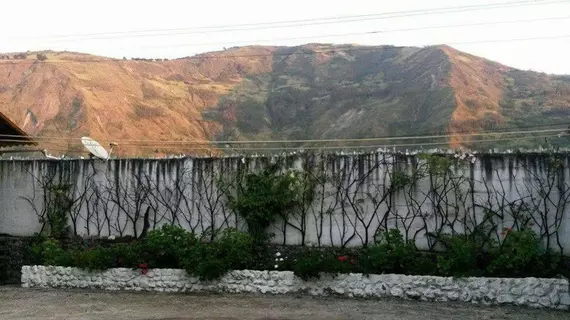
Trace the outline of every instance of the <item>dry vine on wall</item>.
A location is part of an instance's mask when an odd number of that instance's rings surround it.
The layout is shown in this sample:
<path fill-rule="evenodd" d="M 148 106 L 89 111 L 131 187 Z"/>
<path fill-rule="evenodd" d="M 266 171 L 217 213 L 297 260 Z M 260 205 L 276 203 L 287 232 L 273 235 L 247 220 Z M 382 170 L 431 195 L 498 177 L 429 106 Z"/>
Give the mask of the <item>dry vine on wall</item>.
<path fill-rule="evenodd" d="M 377 154 L 344 155 L 303 154 L 294 156 L 267 158 L 248 158 L 242 162 L 241 158 L 160 160 L 124 160 L 120 163 L 110 163 L 110 170 L 101 173 L 88 165 L 78 165 L 80 161 L 51 162 L 33 174 L 34 186 L 32 194 L 24 197 L 38 217 L 42 232 L 55 236 L 74 235 L 101 237 L 109 235 L 143 237 L 151 230 L 165 224 L 181 226 L 211 240 L 228 227 L 246 229 L 255 226 L 266 226 L 264 232 L 279 234 L 282 244 L 291 244 L 346 247 L 352 245 L 370 246 L 383 232 L 395 228 L 400 229 L 405 241 L 429 250 L 439 250 L 449 236 L 480 237 L 482 243 L 501 240 L 502 229 L 506 227 L 518 230 L 530 228 L 536 231 L 548 249 L 563 250 L 561 227 L 566 218 L 567 203 L 570 198 L 570 188 L 565 178 L 566 157 L 547 155 L 538 167 L 526 158 L 509 157 L 511 177 L 506 177 L 497 169 L 479 177 L 474 174 L 476 164 L 441 155 L 410 156 Z M 243 201 L 248 192 L 273 193 L 274 204 L 258 198 L 252 203 Z M 266 184 L 266 190 L 254 190 L 251 184 Z M 255 219 L 250 215 L 262 208 L 273 208 L 271 212 L 258 211 Z M 265 215 L 268 225 L 253 221 Z M 123 170 L 120 166 L 129 166 L 130 170 Z"/>

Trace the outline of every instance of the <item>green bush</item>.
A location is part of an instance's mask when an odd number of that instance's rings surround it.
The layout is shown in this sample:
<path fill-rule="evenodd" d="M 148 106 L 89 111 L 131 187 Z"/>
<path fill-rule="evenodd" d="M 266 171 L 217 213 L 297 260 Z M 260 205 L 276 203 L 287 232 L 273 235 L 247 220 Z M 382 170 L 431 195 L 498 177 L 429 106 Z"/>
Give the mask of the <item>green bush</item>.
<path fill-rule="evenodd" d="M 58 241 L 52 239 L 48 239 L 38 244 L 37 244 L 32 247 L 32 251 L 36 257 L 40 257 L 41 262 L 45 265 L 54 266 L 73 266 L 72 256 L 70 252 L 62 249 Z"/>
<path fill-rule="evenodd" d="M 138 263 L 146 262 L 151 266 L 161 266 L 165 268 L 178 268 L 182 267 L 182 257 L 188 256 L 192 247 L 198 242 L 198 238 L 193 234 L 178 226 L 174 226 L 164 225 L 162 228 L 150 231 L 147 236 L 140 245 L 141 257 L 144 261 L 139 261 Z"/>
<path fill-rule="evenodd" d="M 413 274 L 428 274 L 433 273 L 434 266 L 429 256 L 418 251 L 415 247 L 413 243 L 407 242 L 403 239 L 401 232 L 397 229 L 392 229 L 382 233 L 376 244 L 366 249 L 365 254 L 366 256 L 363 262 L 363 268 L 366 273 L 375 273 L 379 274 L 384 273 Z"/>
<path fill-rule="evenodd" d="M 540 240 L 536 234 L 530 229 L 525 229 L 518 231 L 513 231 L 507 228 L 503 231 L 504 239 L 501 245 L 493 250 L 493 259 L 487 267 L 488 273 L 498 276 L 521 277 L 532 276 L 536 277 L 556 275 L 556 271 L 560 265 L 560 255 L 544 250 Z"/>
<path fill-rule="evenodd" d="M 485 243 L 485 237 L 475 234 L 470 235 L 442 235 L 438 237 L 439 243 L 442 244 L 444 250 L 441 254 L 437 256 L 437 269 L 439 274 L 447 276 L 453 276 L 457 277 L 464 276 L 482 276 L 486 273 L 484 265 L 488 263 L 489 255 L 489 251 L 492 251 L 494 247 L 494 242 Z"/>
<path fill-rule="evenodd" d="M 280 165 L 274 165 L 258 173 L 250 173 L 245 175 L 236 185 L 235 195 L 228 194 L 228 202 L 231 209 L 244 219 L 247 224 L 248 231 L 254 240 L 258 245 L 266 243 L 272 236 L 267 233 L 267 229 L 280 218 L 285 218 L 302 204 L 303 191 L 301 182 L 301 178 L 295 171 L 281 172 Z"/>
<path fill-rule="evenodd" d="M 72 266 L 80 268 L 90 270 L 104 270 L 116 265 L 116 254 L 114 250 L 109 248 L 91 248 L 87 250 L 75 250 L 71 252 L 71 256 Z"/>
<path fill-rule="evenodd" d="M 324 256 L 322 252 L 313 250 L 308 250 L 302 254 L 298 257 L 293 265 L 293 270 L 295 275 L 302 279 L 306 281 L 312 279 L 316 279 L 320 278 L 320 273 L 326 269 L 326 265 Z"/>
<path fill-rule="evenodd" d="M 197 243 L 189 250 L 182 263 L 187 272 L 204 280 L 210 280 L 218 278 L 224 275 L 231 270 L 236 270 L 248 268 L 252 263 L 254 259 L 254 242 L 249 234 L 233 229 L 227 229 L 222 232 L 220 236 L 212 242 L 208 243 Z"/>
<path fill-rule="evenodd" d="M 358 273 L 363 271 L 361 263 L 361 257 L 351 250 L 332 248 L 305 248 L 291 261 L 284 263 L 285 269 L 292 269 L 297 276 L 304 280 L 315 278 L 320 278 L 320 273 L 325 273 L 333 275 L 351 273 Z"/>
<path fill-rule="evenodd" d="M 506 231 L 502 243 L 483 242 L 483 235 L 445 235 L 438 237 L 443 253 L 428 253 L 417 250 L 413 243 L 405 241 L 399 230 L 390 230 L 382 234 L 378 242 L 371 247 L 350 249 L 342 248 L 283 247 L 278 249 L 267 245 L 260 246 L 250 234 L 234 229 L 228 229 L 222 232 L 211 242 L 202 242 L 193 234 L 178 227 L 166 226 L 148 233 L 146 238 L 124 243 L 111 244 L 91 242 L 62 243 L 52 239 L 37 239 L 31 248 L 34 263 L 49 265 L 77 267 L 92 270 L 102 270 L 115 267 L 140 268 L 143 272 L 148 268 L 183 268 L 191 275 L 208 281 L 221 277 L 231 270 L 249 269 L 262 270 L 289 270 L 302 279 L 307 280 L 320 277 L 320 274 L 356 273 L 373 274 L 392 273 L 416 275 L 438 275 L 451 276 L 552 277 L 568 274 L 568 260 L 562 260 L 560 255 L 542 249 L 540 239 L 530 230 Z"/>

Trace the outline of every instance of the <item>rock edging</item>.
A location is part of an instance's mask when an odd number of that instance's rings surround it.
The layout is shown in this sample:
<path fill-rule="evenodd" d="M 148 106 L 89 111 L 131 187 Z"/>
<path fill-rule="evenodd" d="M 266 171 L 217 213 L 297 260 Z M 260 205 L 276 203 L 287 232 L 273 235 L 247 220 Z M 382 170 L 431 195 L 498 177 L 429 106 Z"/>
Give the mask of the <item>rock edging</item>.
<path fill-rule="evenodd" d="M 321 279 L 305 282 L 289 271 L 257 271 L 245 270 L 233 271 L 215 281 L 201 281 L 195 277 L 188 276 L 184 270 L 176 269 L 150 269 L 143 275 L 140 271 L 123 268 L 117 268 L 104 271 L 89 271 L 77 268 L 49 266 L 23 266 L 21 279 L 22 287 L 61 288 L 73 288 L 169 292 L 215 292 L 283 294 L 302 292 L 321 296 L 335 294 L 351 297 L 396 297 L 426 301 L 453 301 L 477 303 L 488 305 L 510 304 L 540 308 L 551 308 L 570 310 L 570 302 L 569 281 L 564 279 L 516 278 L 459 278 L 428 276 L 412 276 L 389 274 L 376 275 L 342 274 L 337 276 L 323 275 Z"/>

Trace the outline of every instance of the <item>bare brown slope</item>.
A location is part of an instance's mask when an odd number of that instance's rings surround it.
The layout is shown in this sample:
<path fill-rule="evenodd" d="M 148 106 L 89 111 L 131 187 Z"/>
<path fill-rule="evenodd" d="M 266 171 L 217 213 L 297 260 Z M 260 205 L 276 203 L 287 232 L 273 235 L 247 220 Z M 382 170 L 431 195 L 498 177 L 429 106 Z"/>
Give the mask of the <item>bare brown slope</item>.
<path fill-rule="evenodd" d="M 314 44 L 297 47 L 244 47 L 204 54 L 196 57 L 166 61 L 120 61 L 83 54 L 47 52 L 47 61 L 38 61 L 33 53 L 25 60 L 0 60 L 0 110 L 31 135 L 43 137 L 39 141 L 53 153 L 65 152 L 84 153 L 78 137 L 89 135 L 104 143 L 114 140 L 122 144 L 118 152 L 124 155 L 147 155 L 169 153 L 198 153 L 197 145 L 169 144 L 163 141 L 204 141 L 220 136 L 220 123 L 236 123 L 237 131 L 223 129 L 223 133 L 236 132 L 251 139 L 276 139 L 359 138 L 386 135 L 421 135 L 427 132 L 439 133 L 446 127 L 453 134 L 460 132 L 477 132 L 504 127 L 516 128 L 531 125 L 547 125 L 558 119 L 570 117 L 570 78 L 517 70 L 446 47 L 412 48 L 385 46 L 363 49 Z M 469 138 L 456 135 L 449 140 L 452 147 L 471 146 Z M 222 120 L 214 121 L 217 108 L 225 104 L 234 114 L 222 113 Z M 353 122 L 346 121 L 353 114 Z M 202 117 L 209 113 L 208 121 Z"/>
<path fill-rule="evenodd" d="M 77 138 L 84 135 L 89 135 L 105 143 L 113 139 L 121 142 L 122 153 L 131 155 L 176 150 L 182 152 L 192 150 L 158 143 L 136 146 L 132 140 L 207 140 L 217 125 L 203 120 L 201 115 L 204 108 L 215 105 L 218 97 L 226 93 L 247 75 L 271 72 L 272 58 L 266 55 L 272 52 L 272 48 L 246 47 L 200 56 L 195 58 L 156 62 L 136 61 L 114 61 L 86 55 L 67 53 L 48 53 L 48 61 L 37 61 L 34 55 L 25 60 L 0 60 L 0 109 L 32 135 L 55 137 L 49 141 L 42 140 L 44 146 L 56 153 L 70 150 L 78 152 L 82 150 Z M 238 57 L 246 55 L 260 55 L 255 58 Z M 222 57 L 230 54 L 236 56 L 230 59 Z"/>
<path fill-rule="evenodd" d="M 452 114 L 449 126 L 450 134 L 461 132 L 480 132 L 487 126 L 495 127 L 501 124 L 503 120 L 501 115 L 500 104 L 503 98 L 503 92 L 505 75 L 511 68 L 485 59 L 464 53 L 447 46 L 442 46 L 441 49 L 447 54 L 451 63 L 451 70 L 449 76 L 449 85 L 454 89 L 456 104 L 456 108 Z M 451 137 L 450 142 L 451 147 L 458 147 L 465 144 L 472 138 L 458 135 Z"/>

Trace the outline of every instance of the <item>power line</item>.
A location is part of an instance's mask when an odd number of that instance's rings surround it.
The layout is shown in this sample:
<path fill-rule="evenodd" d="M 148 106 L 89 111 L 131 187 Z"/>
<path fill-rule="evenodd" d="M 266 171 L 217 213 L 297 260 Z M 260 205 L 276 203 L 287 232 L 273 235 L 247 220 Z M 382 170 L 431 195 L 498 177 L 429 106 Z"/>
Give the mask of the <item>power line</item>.
<path fill-rule="evenodd" d="M 332 53 L 365 52 L 380 50 L 387 46 L 366 46 L 344 45 L 334 46 L 336 45 L 321 44 L 332 47 L 330 49 L 322 50 L 312 50 L 308 52 L 274 52 L 267 54 L 246 54 L 218 55 L 214 52 L 210 52 L 188 57 L 172 59 L 176 61 L 185 60 L 231 59 L 240 58 L 259 58 L 284 56 L 311 55 Z M 570 38 L 570 34 L 562 34 L 564 35 L 517 38 L 498 39 L 488 40 L 481 40 L 461 42 L 444 42 L 448 45 L 458 45 L 492 43 L 501 43 L 525 41 L 564 39 Z M 142 60 L 127 60 L 111 58 L 106 58 L 102 59 L 98 59 L 80 60 L 76 59 L 62 60 L 49 60 L 41 61 L 41 63 L 92 63 L 111 62 L 134 63 L 155 63 L 154 59 Z M 39 62 L 38 60 L 25 59 L 21 60 L 8 60 L 0 61 L 0 65 L 4 64 L 8 65 L 12 64 L 33 63 Z M 304 49 L 309 49 L 301 46 L 293 47 L 280 47 L 287 49 L 293 49 L 297 48 Z M 426 47 L 443 45 L 444 44 L 435 45 L 423 45 Z"/>
<path fill-rule="evenodd" d="M 188 146 L 184 147 L 180 147 L 178 152 L 193 151 L 233 151 L 237 152 L 248 151 L 255 151 L 259 152 L 264 151 L 285 151 L 308 150 L 338 150 L 371 149 L 411 147 L 419 147 L 434 146 L 449 145 L 449 142 L 427 142 L 425 143 L 415 143 L 393 144 L 371 145 L 353 145 L 331 146 L 281 147 L 243 147 L 233 148 L 233 150 L 224 150 L 224 148 L 215 148 L 193 147 Z M 487 139 L 464 141 L 461 144 L 474 144 L 490 142 L 510 141 L 530 139 L 542 139 L 546 138 L 557 137 L 557 135 L 548 135 L 529 136 L 523 137 L 519 136 L 515 137 Z M 148 146 L 138 146 L 138 149 L 168 149 L 168 147 Z"/>
<path fill-rule="evenodd" d="M 409 28 L 378 30 L 362 32 L 318 35 L 298 37 L 264 39 L 258 40 L 254 39 L 250 40 L 245 40 L 226 42 L 208 42 L 189 44 L 184 44 L 168 45 L 168 47 L 194 47 L 220 45 L 229 45 L 255 43 L 263 42 L 282 41 L 301 40 L 319 38 L 342 37 L 359 35 L 384 34 L 398 32 L 403 32 L 429 30 L 435 29 L 456 28 L 465 27 L 484 26 L 493 25 L 510 24 L 545 21 L 564 20 L 570 19 L 570 16 L 563 16 L 561 17 L 547 17 L 543 18 L 527 19 L 504 21 L 497 21 L 473 23 L 429 26 L 413 28 Z M 161 48 L 166 46 L 160 45 L 155 46 L 143 46 L 139 48 Z"/>
<path fill-rule="evenodd" d="M 354 15 L 330 17 L 270 22 L 211 26 L 188 28 L 154 29 L 112 32 L 59 35 L 47 36 L 31 38 L 30 39 L 55 39 L 76 38 L 72 40 L 87 39 L 112 39 L 108 36 L 114 38 L 137 37 L 142 37 L 200 33 L 225 32 L 292 27 L 338 23 L 365 21 L 370 20 L 389 19 L 427 15 L 454 13 L 527 6 L 544 5 L 564 3 L 568 3 L 568 0 L 546 1 L 527 0 L 529 1 L 512 1 L 479 5 L 457 6 L 442 7 L 427 9 L 399 11 L 372 14 Z M 143 34 L 145 33 L 161 33 L 159 34 Z M 94 38 L 98 36 L 104 37 Z"/>
<path fill-rule="evenodd" d="M 156 146 L 173 145 L 197 145 L 244 144 L 276 144 L 307 143 L 362 142 L 409 140 L 437 139 L 457 137 L 474 137 L 490 135 L 513 135 L 560 132 L 566 128 L 558 128 L 556 129 L 530 130 L 502 131 L 491 131 L 472 133 L 454 133 L 442 135 L 427 135 L 405 136 L 393 136 L 370 138 L 334 139 L 318 139 L 296 140 L 261 140 L 239 141 L 213 141 L 197 140 L 193 141 L 167 140 L 116 140 L 120 145 L 141 146 L 140 144 Z M 51 144 L 61 143 L 60 144 L 71 142 L 79 144 L 78 138 L 68 137 L 46 136 L 44 137 L 38 137 L 34 138 L 36 141 Z M 0 139 L 0 142 L 22 142 L 22 139 Z M 0 135 L 0 137 L 4 137 L 8 136 L 17 137 L 13 135 Z"/>

